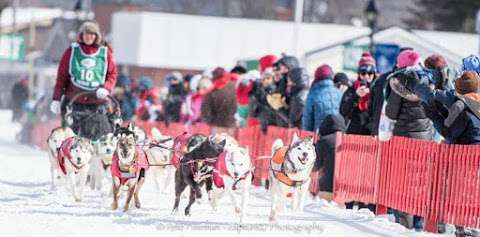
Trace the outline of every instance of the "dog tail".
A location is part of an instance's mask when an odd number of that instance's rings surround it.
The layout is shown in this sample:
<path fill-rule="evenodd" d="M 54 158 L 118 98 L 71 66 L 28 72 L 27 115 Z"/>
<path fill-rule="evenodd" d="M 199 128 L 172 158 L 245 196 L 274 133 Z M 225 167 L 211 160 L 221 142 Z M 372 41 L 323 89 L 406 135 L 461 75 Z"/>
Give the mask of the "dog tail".
<path fill-rule="evenodd" d="M 276 139 L 273 144 L 272 147 L 272 156 L 274 155 L 277 150 L 284 146 L 284 144 L 282 140 L 280 139 Z"/>

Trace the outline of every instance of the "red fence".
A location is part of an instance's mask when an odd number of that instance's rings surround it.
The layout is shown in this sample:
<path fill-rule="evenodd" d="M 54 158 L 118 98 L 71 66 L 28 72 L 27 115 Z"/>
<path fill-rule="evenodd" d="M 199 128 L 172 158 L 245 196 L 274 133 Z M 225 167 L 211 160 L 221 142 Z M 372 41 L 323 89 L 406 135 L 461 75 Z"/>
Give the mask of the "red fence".
<path fill-rule="evenodd" d="M 349 201 L 357 201 L 376 204 L 380 214 L 385 212 L 387 207 L 425 217 L 427 231 L 436 232 L 437 223 L 449 223 L 462 226 L 480 228 L 480 146 L 440 145 L 425 141 L 396 137 L 387 142 L 380 142 L 372 137 L 338 134 L 334 186 L 335 199 L 340 202 Z M 238 128 L 235 133 L 240 145 L 248 148 L 255 167 L 254 176 L 254 185 L 262 185 L 268 180 L 269 164 L 271 153 L 271 147 L 275 139 L 280 138 L 287 144 L 296 131 L 301 137 L 312 136 L 312 133 L 298 130 L 273 127 L 269 127 L 266 134 L 262 133 L 260 127 Z M 194 133 L 210 134 L 210 127 L 203 125 L 186 127 L 182 124 L 174 123 L 167 126 L 163 123 L 137 122 L 136 124 L 144 128 L 149 135 L 152 128 L 156 127 L 165 135 L 176 136 L 186 131 Z M 33 144 L 41 148 L 46 148 L 46 139 L 51 130 L 60 122 L 50 122 L 35 125 L 32 134 Z M 310 191 L 314 193 L 317 189 L 318 173 L 313 173 Z"/>
<path fill-rule="evenodd" d="M 480 228 L 480 146 L 471 146 L 436 144 L 431 142 L 399 137 L 395 137 L 387 142 L 379 142 L 370 137 L 338 134 L 338 138 L 335 177 L 334 192 L 336 201 L 353 200 L 377 204 L 381 213 L 386 211 L 385 207 L 390 207 L 411 214 L 425 217 L 425 229 L 431 232 L 436 232 L 438 223 L 447 223 L 464 226 Z"/>

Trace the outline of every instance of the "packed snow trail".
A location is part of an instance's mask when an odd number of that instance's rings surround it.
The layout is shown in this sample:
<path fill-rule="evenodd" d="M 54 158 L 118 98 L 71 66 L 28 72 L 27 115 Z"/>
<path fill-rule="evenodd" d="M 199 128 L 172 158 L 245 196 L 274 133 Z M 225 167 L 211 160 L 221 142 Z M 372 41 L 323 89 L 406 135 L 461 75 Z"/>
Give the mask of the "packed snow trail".
<path fill-rule="evenodd" d="M 192 205 L 192 216 L 186 217 L 182 214 L 188 198 L 182 198 L 178 215 L 171 214 L 174 198 L 173 187 L 166 193 L 158 192 L 147 172 L 146 181 L 140 196 L 142 203 L 142 209 L 131 208 L 126 214 L 121 209 L 114 211 L 110 210 L 111 197 L 103 197 L 97 192 L 92 191 L 87 187 L 83 202 L 75 203 L 70 193 L 62 186 L 55 191 L 50 191 L 50 174 L 47 153 L 30 147 L 18 144 L 14 138 L 20 126 L 10 123 L 10 112 L 0 111 L 0 202 L 0 236 L 66 236 L 70 237 L 101 236 L 165 236 L 220 236 L 224 237 L 232 235 L 265 237 L 265 234 L 279 236 L 428 236 L 432 234 L 414 232 L 388 221 L 386 217 L 374 217 L 372 213 L 365 210 L 355 211 L 342 209 L 321 201 L 308 198 L 304 214 L 293 214 L 290 210 L 279 216 L 279 224 L 274 226 L 268 224 L 270 197 L 269 193 L 261 188 L 251 189 L 251 197 L 247 212 L 246 226 L 240 227 L 229 198 L 225 196 L 221 201 L 217 212 L 213 211 L 206 199 Z M 122 199 L 119 205 L 124 205 Z"/>

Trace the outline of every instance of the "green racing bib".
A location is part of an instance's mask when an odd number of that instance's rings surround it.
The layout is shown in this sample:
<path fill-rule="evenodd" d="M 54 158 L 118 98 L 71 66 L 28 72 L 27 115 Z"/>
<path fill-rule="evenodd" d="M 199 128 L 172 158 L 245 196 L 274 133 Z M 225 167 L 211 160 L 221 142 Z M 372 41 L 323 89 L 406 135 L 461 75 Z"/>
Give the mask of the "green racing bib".
<path fill-rule="evenodd" d="M 69 71 L 71 78 L 72 83 L 76 86 L 83 89 L 88 90 L 95 90 L 100 86 L 104 84 L 106 76 L 108 64 L 107 55 L 107 48 L 103 46 L 98 49 L 96 53 L 92 54 L 87 54 L 83 52 L 78 43 L 73 43 L 72 47 L 69 66 Z"/>

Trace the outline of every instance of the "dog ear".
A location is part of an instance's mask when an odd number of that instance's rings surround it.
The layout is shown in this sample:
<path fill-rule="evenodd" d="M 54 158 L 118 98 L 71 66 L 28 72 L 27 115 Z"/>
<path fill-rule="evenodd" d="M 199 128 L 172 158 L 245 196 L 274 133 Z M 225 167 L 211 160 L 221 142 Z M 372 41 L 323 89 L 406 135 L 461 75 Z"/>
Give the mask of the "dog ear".
<path fill-rule="evenodd" d="M 218 144 L 222 147 L 222 149 L 225 147 L 226 143 L 226 139 L 222 141 Z"/>
<path fill-rule="evenodd" d="M 300 138 L 298 136 L 296 132 L 295 132 L 292 139 L 291 143 L 291 147 L 292 146 L 296 143 L 300 142 Z"/>
<path fill-rule="evenodd" d="M 132 131 L 133 133 L 134 131 L 134 127 L 133 123 L 129 123 L 128 126 L 128 130 Z"/>
<path fill-rule="evenodd" d="M 310 144 L 313 145 L 313 138 L 314 137 L 310 136 L 308 138 L 307 137 L 305 141 Z"/>

